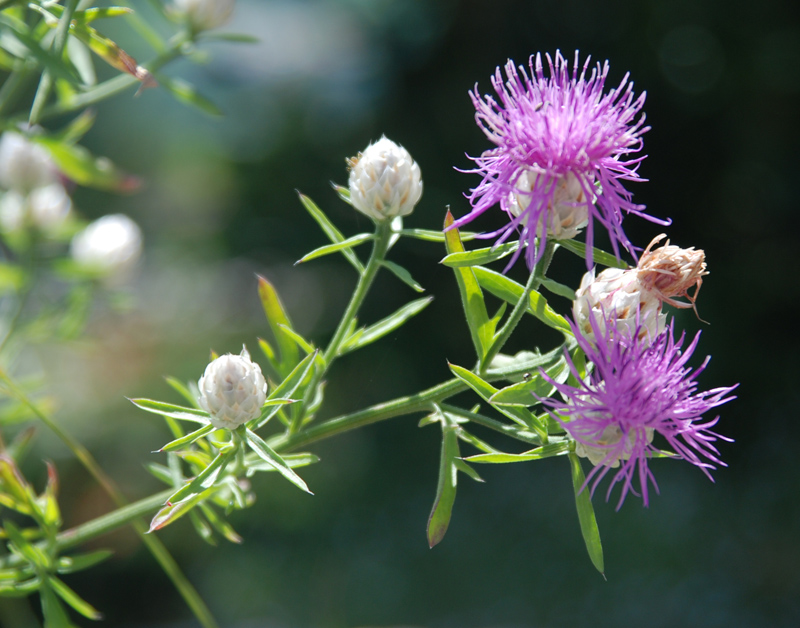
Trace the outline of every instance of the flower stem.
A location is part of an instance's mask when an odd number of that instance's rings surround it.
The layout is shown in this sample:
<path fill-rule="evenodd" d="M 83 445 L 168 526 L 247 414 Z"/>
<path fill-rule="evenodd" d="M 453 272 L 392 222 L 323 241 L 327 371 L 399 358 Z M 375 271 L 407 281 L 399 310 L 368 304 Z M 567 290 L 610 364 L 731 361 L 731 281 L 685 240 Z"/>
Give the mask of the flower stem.
<path fill-rule="evenodd" d="M 316 393 L 317 386 L 337 356 L 342 344 L 346 340 L 346 336 L 373 281 L 387 252 L 391 236 L 391 221 L 385 221 L 377 224 L 371 255 L 362 273 L 349 303 L 332 338 L 324 352 L 322 359 L 324 366 L 316 371 L 312 380 L 307 389 L 303 406 L 307 407 L 308 402 Z M 292 434 L 297 433 L 303 423 L 304 412 L 298 412 L 294 417 L 288 433 Z"/>
<path fill-rule="evenodd" d="M 484 371 L 503 347 L 530 306 L 530 294 L 539 288 L 549 266 L 555 249 L 555 242 L 548 240 L 543 253 L 531 272 L 524 289 L 523 293 L 502 328 L 496 335 L 486 354 L 481 361 L 479 368 L 480 372 Z"/>

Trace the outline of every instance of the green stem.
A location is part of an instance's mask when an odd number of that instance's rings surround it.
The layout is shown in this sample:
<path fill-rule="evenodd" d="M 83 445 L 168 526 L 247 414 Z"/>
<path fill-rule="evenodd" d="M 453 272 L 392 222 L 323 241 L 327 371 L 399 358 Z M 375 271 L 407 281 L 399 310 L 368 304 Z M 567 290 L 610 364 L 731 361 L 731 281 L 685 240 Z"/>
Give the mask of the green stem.
<path fill-rule="evenodd" d="M 57 56 L 61 55 L 66 44 L 69 26 L 73 15 L 77 7 L 79 0 L 67 0 L 55 32 L 52 48 L 53 53 Z M 40 116 L 52 90 L 53 82 L 53 78 L 49 70 L 44 70 L 30 111 L 29 122 L 32 125 L 39 122 Z"/>
<path fill-rule="evenodd" d="M 303 410 L 316 393 L 317 386 L 337 356 L 343 342 L 360 307 L 363 302 L 387 252 L 392 232 L 390 221 L 384 221 L 377 224 L 371 255 L 359 279 L 357 286 L 334 334 L 323 354 L 323 361 L 324 367 L 316 371 L 307 389 L 302 408 L 294 416 L 290 429 L 290 434 L 296 434 L 301 427 L 304 416 Z"/>
<path fill-rule="evenodd" d="M 541 257 L 530 274 L 523 293 L 500 331 L 496 334 L 491 346 L 482 360 L 478 372 L 483 372 L 503 347 L 530 306 L 530 294 L 539 288 L 552 259 L 555 248 L 555 242 L 550 238 Z"/>
<path fill-rule="evenodd" d="M 66 101 L 58 103 L 44 109 L 39 117 L 39 121 L 55 116 L 81 109 L 120 93 L 133 86 L 140 83 L 136 78 L 128 74 L 120 74 L 97 85 L 91 89 L 72 97 Z M 181 49 L 186 42 L 185 38 L 179 38 L 170 48 L 150 62 L 143 65 L 150 71 L 154 72 L 181 55 Z"/>
<path fill-rule="evenodd" d="M 431 411 L 433 403 L 438 403 L 468 389 L 467 385 L 457 378 L 453 378 L 416 394 L 402 397 L 366 408 L 351 414 L 339 416 L 293 434 L 281 434 L 270 439 L 268 443 L 274 450 L 286 452 L 351 430 L 399 416 L 420 412 Z M 479 424 L 522 441 L 540 444 L 537 435 L 525 432 L 517 428 L 475 413 L 458 410 L 457 413 Z M 524 368 L 519 373 L 511 372 L 500 375 L 487 373 L 486 378 L 489 382 L 507 379 L 525 372 Z M 441 405 L 442 409 L 452 410 L 451 406 Z"/>
<path fill-rule="evenodd" d="M 64 430 L 37 406 L 30 401 L 23 391 L 19 389 L 4 371 L 0 368 L 0 378 L 9 393 L 29 409 L 64 443 L 98 483 L 119 507 L 128 506 L 127 501 L 111 479 L 102 469 L 86 448 L 70 434 Z M 140 520 L 130 522 L 137 534 L 172 582 L 202 625 L 206 628 L 218 628 L 218 625 L 200 596 L 182 572 L 164 545 L 156 536 L 147 534 L 149 528 Z"/>

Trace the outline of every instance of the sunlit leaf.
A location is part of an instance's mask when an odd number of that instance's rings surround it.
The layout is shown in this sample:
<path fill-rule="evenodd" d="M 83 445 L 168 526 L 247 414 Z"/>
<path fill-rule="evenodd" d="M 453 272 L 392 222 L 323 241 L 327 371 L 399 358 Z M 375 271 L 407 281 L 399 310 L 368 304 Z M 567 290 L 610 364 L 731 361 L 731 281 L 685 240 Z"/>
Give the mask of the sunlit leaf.
<path fill-rule="evenodd" d="M 299 198 L 302 204 L 312 217 L 316 221 L 323 231 L 334 244 L 340 243 L 345 241 L 343 234 L 336 228 L 324 212 L 308 197 L 303 194 L 298 192 Z M 352 266 L 357 270 L 359 274 L 363 273 L 364 267 L 354 252 L 349 248 L 345 248 L 340 251 Z M 349 202 L 349 189 L 341 188 L 347 192 L 347 202 Z M 336 185 L 335 186 L 341 197 L 342 193 Z"/>
<path fill-rule="evenodd" d="M 452 253 L 443 258 L 440 263 L 451 268 L 458 268 L 486 264 L 508 256 L 519 248 L 519 242 L 515 241 L 491 247 Z"/>
<path fill-rule="evenodd" d="M 399 265 L 387 260 L 383 260 L 379 263 L 386 268 L 407 285 L 417 292 L 424 292 L 425 290 L 419 283 L 414 280 L 409 271 Z"/>
<path fill-rule="evenodd" d="M 423 310 L 433 299 L 433 297 L 425 297 L 408 303 L 400 308 L 392 314 L 378 322 L 359 331 L 358 335 L 352 340 L 349 339 L 343 343 L 339 351 L 340 355 L 355 350 L 373 342 L 393 331 L 401 326 L 408 320 Z"/>
<path fill-rule="evenodd" d="M 247 441 L 253 451 L 268 464 L 273 466 L 277 471 L 293 484 L 302 490 L 310 494 L 314 494 L 308 488 L 306 484 L 277 453 L 272 450 L 257 434 L 248 429 L 245 431 Z"/>
<path fill-rule="evenodd" d="M 350 249 L 363 243 L 374 239 L 374 234 L 362 233 L 333 244 L 326 245 L 318 248 L 310 252 L 297 261 L 296 265 L 325 255 Z"/>
<path fill-rule="evenodd" d="M 628 264 L 618 259 L 615 255 L 608 253 L 593 247 L 593 261 L 602 265 L 615 268 L 625 269 L 630 268 Z M 558 245 L 584 259 L 586 258 L 586 247 L 585 243 L 572 239 L 558 240 Z"/>
<path fill-rule="evenodd" d="M 132 403 L 141 409 L 153 413 L 168 416 L 180 420 L 189 421 L 205 425 L 209 423 L 209 414 L 199 409 L 185 407 L 158 401 L 144 398 L 138 398 L 136 399 L 129 399 Z"/>
<path fill-rule="evenodd" d="M 460 456 L 455 428 L 443 420 L 442 425 L 443 430 L 438 481 L 434 504 L 428 520 L 427 533 L 428 543 L 431 548 L 441 542 L 449 526 L 456 494 L 458 468 L 455 462 Z"/>
<path fill-rule="evenodd" d="M 88 619 L 99 620 L 104 616 L 90 604 L 84 600 L 79 596 L 75 592 L 59 579 L 55 577 L 51 577 L 47 580 L 49 585 L 57 595 L 73 609 Z"/>
<path fill-rule="evenodd" d="M 294 340 L 286 334 L 284 328 L 294 329 L 274 287 L 266 278 L 258 275 L 258 292 L 269 324 L 276 341 L 280 355 L 280 360 L 275 366 L 280 377 L 286 377 L 294 368 L 300 360 L 298 348 Z"/>
<path fill-rule="evenodd" d="M 508 463 L 523 462 L 542 459 L 567 454 L 570 446 L 565 442 L 559 442 L 546 445 L 519 454 L 503 453 L 504 452 L 477 454 L 463 459 L 473 463 Z"/>
<path fill-rule="evenodd" d="M 604 564 L 603 551 L 598 527 L 591 499 L 590 491 L 585 485 L 585 478 L 578 455 L 570 452 L 569 456 L 573 485 L 576 498 L 576 504 L 581 531 L 591 560 L 596 569 L 602 574 L 604 573 Z"/>

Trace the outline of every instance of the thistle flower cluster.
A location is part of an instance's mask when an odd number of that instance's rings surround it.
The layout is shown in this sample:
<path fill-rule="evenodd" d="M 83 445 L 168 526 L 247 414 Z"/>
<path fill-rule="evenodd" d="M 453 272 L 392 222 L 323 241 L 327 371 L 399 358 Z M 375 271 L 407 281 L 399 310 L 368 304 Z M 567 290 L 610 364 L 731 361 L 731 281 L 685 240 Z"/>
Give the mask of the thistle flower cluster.
<path fill-rule="evenodd" d="M 608 232 L 614 252 L 619 256 L 619 245 L 634 255 L 636 250 L 621 227 L 624 214 L 634 214 L 654 222 L 669 224 L 645 213 L 642 205 L 636 204 L 621 182 L 641 180 L 637 171 L 642 159 L 642 135 L 647 131 L 641 111 L 646 93 L 635 96 L 627 74 L 616 88 L 603 92 L 610 67 L 607 62 L 590 69 L 590 57 L 581 66 L 577 51 L 571 68 L 559 51 L 554 58 L 546 54 L 548 76 L 540 53 L 529 59 L 529 73 L 509 60 L 505 67 L 505 80 L 499 67 L 490 81 L 498 97 L 482 96 L 476 86 L 470 95 L 476 110 L 476 121 L 486 136 L 495 146 L 473 159 L 482 181 L 468 196 L 473 210 L 454 222 L 456 227 L 465 225 L 494 206 L 498 206 L 508 214 L 509 222 L 497 231 L 482 235 L 502 243 L 518 232 L 521 246 L 516 255 L 523 251 L 531 269 L 541 256 L 548 237 L 556 240 L 573 238 L 585 227 L 587 235 L 587 267 L 591 267 L 594 232 L 598 224 Z"/>
<path fill-rule="evenodd" d="M 648 484 L 658 487 L 647 463 L 651 456 L 663 454 L 652 442 L 656 433 L 666 441 L 670 456 L 685 460 L 698 467 L 712 480 L 709 471 L 717 465 L 724 465 L 714 444 L 718 440 L 730 440 L 712 430 L 720 417 L 703 421 L 702 414 L 733 399 L 730 394 L 737 386 L 717 388 L 698 393 L 696 379 L 711 359 L 707 356 L 701 366 L 693 370 L 686 366 L 700 338 L 700 332 L 684 348 L 685 334 L 675 341 L 672 324 L 654 338 L 639 325 L 631 327 L 607 319 L 603 330 L 595 317 L 590 316 L 595 340 L 588 339 L 577 325 L 572 325 L 576 340 L 592 366 L 592 372 L 583 380 L 574 364 L 570 361 L 571 372 L 580 383 L 577 387 L 559 383 L 545 376 L 566 401 L 547 399 L 543 401 L 576 443 L 576 453 L 589 459 L 596 467 L 587 475 L 586 483 L 592 485 L 592 493 L 610 469 L 617 468 L 607 492 L 608 499 L 615 483 L 622 482 L 618 509 L 629 492 L 642 496 L 645 507 L 649 502 Z"/>

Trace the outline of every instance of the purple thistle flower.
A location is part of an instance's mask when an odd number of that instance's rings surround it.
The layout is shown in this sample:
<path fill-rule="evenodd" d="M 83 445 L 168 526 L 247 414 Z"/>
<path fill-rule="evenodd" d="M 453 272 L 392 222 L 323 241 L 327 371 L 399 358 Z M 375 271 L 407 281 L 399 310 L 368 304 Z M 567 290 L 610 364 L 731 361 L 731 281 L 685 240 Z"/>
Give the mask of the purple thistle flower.
<path fill-rule="evenodd" d="M 459 228 L 496 204 L 509 214 L 510 224 L 482 237 L 498 237 L 498 245 L 508 239 L 516 229 L 520 231 L 520 246 L 512 263 L 527 244 L 526 259 L 531 269 L 541 256 L 548 236 L 558 239 L 573 238 L 585 225 L 587 229 L 587 267 L 591 266 L 595 219 L 608 231 L 614 252 L 619 258 L 619 243 L 636 257 L 634 248 L 622 229 L 623 210 L 660 224 L 670 224 L 644 213 L 644 206 L 633 203 L 629 192 L 622 185 L 622 180 L 642 180 L 636 170 L 646 155 L 634 156 L 642 150 L 642 135 L 650 128 L 644 126 L 644 113 L 637 119 L 645 99 L 644 92 L 634 99 L 633 86 L 625 75 L 618 87 L 604 94 L 603 90 L 609 67 L 607 62 L 595 66 L 588 75 L 590 58 L 580 68 L 577 50 L 571 73 L 566 59 L 557 50 L 555 60 L 546 54 L 550 77 L 545 77 L 541 54 L 529 58 L 530 76 L 510 60 L 505 67 L 505 84 L 499 66 L 491 80 L 500 102 L 488 95 L 481 97 L 477 85 L 470 95 L 476 110 L 476 121 L 496 147 L 473 159 L 478 167 L 470 171 L 482 175 L 483 181 L 468 195 L 473 211 L 454 222 Z"/>
<path fill-rule="evenodd" d="M 651 443 L 655 434 L 659 434 L 677 458 L 688 461 L 701 469 L 713 481 L 709 471 L 717 465 L 726 466 L 713 443 L 717 440 L 731 440 L 711 430 L 720 417 L 705 421 L 700 417 L 711 409 L 735 398 L 729 394 L 737 385 L 698 392 L 696 379 L 708 363 L 709 355 L 700 367 L 693 370 L 685 366 L 697 346 L 700 333 L 683 349 L 685 334 L 674 340 L 672 323 L 653 340 L 638 328 L 615 327 L 609 320 L 605 332 L 596 320 L 592 319 L 596 344 L 582 336 L 579 327 L 573 324 L 572 328 L 579 345 L 594 366 L 590 375 L 582 381 L 574 364 L 570 361 L 571 373 L 582 383 L 577 387 L 558 383 L 544 375 L 566 401 L 543 399 L 544 403 L 576 443 L 576 454 L 589 458 L 595 466 L 586 479 L 586 485 L 592 483 L 591 494 L 611 468 L 617 468 L 606 495 L 607 501 L 615 484 L 622 481 L 618 510 L 629 491 L 639 496 L 637 484 L 646 507 L 648 503 L 648 482 L 659 492 L 655 479 L 648 466 L 648 459 L 661 451 Z"/>

